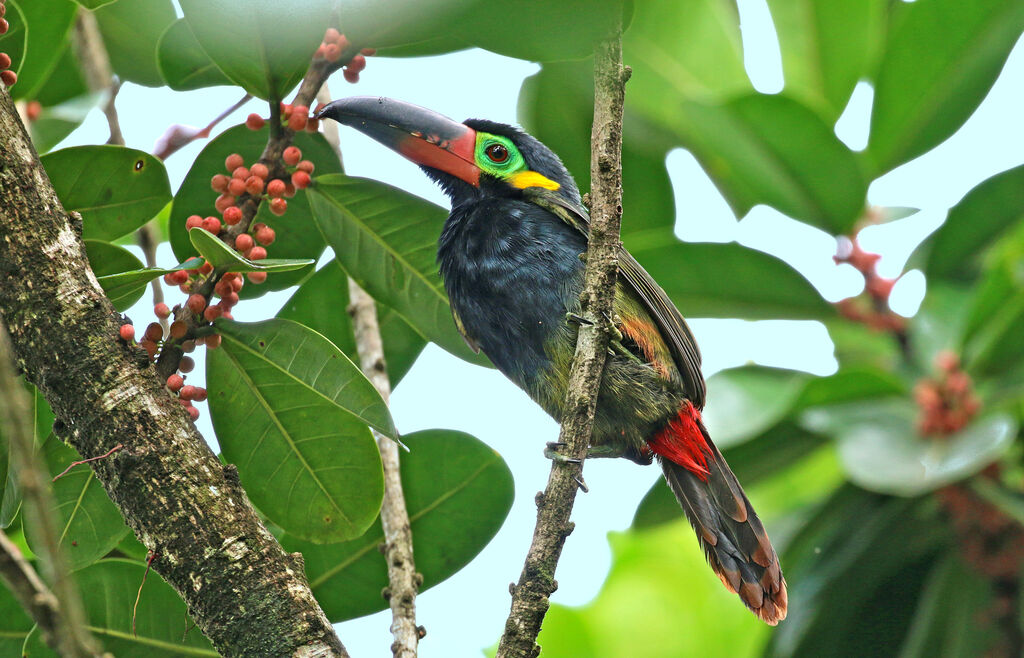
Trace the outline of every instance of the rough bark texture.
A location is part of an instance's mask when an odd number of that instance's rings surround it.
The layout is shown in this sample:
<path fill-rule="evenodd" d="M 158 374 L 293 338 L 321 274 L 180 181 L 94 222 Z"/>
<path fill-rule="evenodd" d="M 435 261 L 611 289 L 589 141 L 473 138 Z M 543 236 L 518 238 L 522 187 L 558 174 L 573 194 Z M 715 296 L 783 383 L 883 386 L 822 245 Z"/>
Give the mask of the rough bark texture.
<path fill-rule="evenodd" d="M 581 324 L 575 355 L 571 369 L 564 416 L 559 439 L 566 446 L 561 451 L 566 457 L 580 459 L 579 463 L 553 462 L 546 490 L 537 496 L 538 518 L 532 542 L 518 584 L 512 586 L 511 610 L 497 652 L 498 658 L 537 656 L 541 652 L 536 640 L 549 605 L 549 597 L 557 588 L 554 574 L 565 539 L 573 529 L 570 517 L 577 489 L 582 481 L 582 463 L 589 445 L 599 385 L 608 346 L 617 263 L 621 214 L 621 151 L 624 86 L 630 71 L 622 66 L 621 35 L 617 29 L 615 34 L 595 47 L 595 100 L 592 136 L 591 197 L 591 220 L 584 289 L 581 298 L 583 316 L 591 322 Z"/>
<path fill-rule="evenodd" d="M 157 556 L 152 567 L 181 594 L 197 624 L 220 652 L 229 656 L 344 656 L 348 655 L 312 595 L 304 575 L 301 556 L 287 554 L 261 524 L 240 485 L 234 467 L 221 465 L 197 432 L 182 407 L 167 392 L 141 352 L 116 338 L 121 319 L 103 294 L 87 262 L 81 235 L 81 219 L 63 210 L 7 94 L 0 85 L 0 312 L 10 331 L 17 361 L 29 380 L 39 388 L 56 414 L 55 432 L 86 457 L 102 454 L 120 442 L 125 448 L 90 465 L 136 535 Z"/>
<path fill-rule="evenodd" d="M 384 554 L 388 570 L 389 586 L 386 592 L 393 617 L 391 628 L 394 639 L 391 648 L 394 658 L 415 658 L 421 631 L 416 624 L 415 601 L 422 578 L 416 571 L 413 553 L 411 526 L 405 502 L 400 473 L 399 448 L 395 441 L 374 432 L 383 463 L 385 485 L 381 516 L 381 520 L 385 537 Z M 387 402 L 391 393 L 375 306 L 373 298 L 350 279 L 349 284 L 350 308 L 362 370 Z"/>

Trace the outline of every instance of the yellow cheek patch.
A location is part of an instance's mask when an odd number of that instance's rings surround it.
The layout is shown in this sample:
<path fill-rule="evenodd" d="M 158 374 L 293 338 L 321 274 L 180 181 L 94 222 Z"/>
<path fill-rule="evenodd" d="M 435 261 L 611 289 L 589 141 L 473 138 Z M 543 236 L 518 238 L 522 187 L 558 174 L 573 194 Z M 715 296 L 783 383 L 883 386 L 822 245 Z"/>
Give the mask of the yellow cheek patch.
<path fill-rule="evenodd" d="M 512 185 L 518 188 L 523 189 L 530 187 L 541 187 L 550 190 L 558 190 L 560 186 L 558 183 L 551 180 L 539 173 L 534 171 L 525 171 L 512 175 L 509 179 Z"/>

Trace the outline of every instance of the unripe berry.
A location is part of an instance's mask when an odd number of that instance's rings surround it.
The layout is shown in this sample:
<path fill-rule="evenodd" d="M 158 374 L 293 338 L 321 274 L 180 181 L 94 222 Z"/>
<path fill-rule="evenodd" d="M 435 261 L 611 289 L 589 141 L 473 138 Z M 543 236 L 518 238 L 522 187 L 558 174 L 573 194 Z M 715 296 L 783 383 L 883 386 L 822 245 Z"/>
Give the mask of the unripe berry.
<path fill-rule="evenodd" d="M 215 207 L 217 211 L 222 213 L 229 207 L 235 205 L 236 197 L 229 194 L 223 194 L 218 196 L 215 202 Z"/>
<path fill-rule="evenodd" d="M 231 206 L 225 210 L 223 214 L 224 222 L 228 225 L 234 225 L 241 221 L 242 217 L 242 210 L 236 206 Z"/>
<path fill-rule="evenodd" d="M 178 392 L 182 388 L 184 384 L 184 379 L 178 374 L 171 374 L 167 379 L 166 384 L 169 389 L 174 392 Z"/>
<path fill-rule="evenodd" d="M 207 305 L 206 300 L 203 295 L 197 294 L 192 294 L 187 301 L 187 307 L 194 313 L 198 314 L 203 312 Z"/>
<path fill-rule="evenodd" d="M 268 195 L 274 198 L 280 198 L 285 193 L 286 185 L 284 181 L 279 179 L 275 179 L 267 183 L 266 190 Z"/>
<path fill-rule="evenodd" d="M 194 228 L 202 226 L 203 218 L 198 215 L 192 215 L 187 218 L 186 224 L 186 229 L 190 230 Z"/>
<path fill-rule="evenodd" d="M 251 248 L 254 243 L 253 237 L 246 233 L 236 236 L 234 247 L 238 252 L 243 252 Z"/>
<path fill-rule="evenodd" d="M 222 228 L 220 220 L 215 217 L 208 217 L 203 220 L 202 228 L 215 235 L 219 234 Z"/>
<path fill-rule="evenodd" d="M 237 197 L 240 196 L 246 192 L 246 185 L 245 180 L 232 177 L 228 184 L 228 193 Z"/>
<path fill-rule="evenodd" d="M 190 405 L 186 407 L 186 410 L 193 421 L 199 420 L 200 413 L 199 409 Z"/>
<path fill-rule="evenodd" d="M 265 246 L 268 246 L 273 243 L 276 238 L 276 232 L 271 228 L 265 225 L 256 230 L 255 237 L 256 241 Z"/>
<path fill-rule="evenodd" d="M 278 216 L 282 216 L 286 212 L 287 208 L 287 201 L 281 198 L 276 198 L 271 201 L 270 205 L 270 209 L 272 213 Z"/>
<path fill-rule="evenodd" d="M 353 84 L 358 83 L 360 77 L 359 73 L 348 69 L 343 70 L 343 76 L 346 81 Z"/>
<path fill-rule="evenodd" d="M 154 306 L 154 313 L 158 318 L 162 319 L 166 319 L 170 317 L 171 311 L 166 303 L 160 302 Z"/>
<path fill-rule="evenodd" d="M 264 178 L 253 175 L 245 180 L 244 191 L 253 196 L 258 196 L 262 194 L 264 187 Z"/>
<path fill-rule="evenodd" d="M 234 153 L 226 157 L 225 163 L 225 167 L 227 171 L 232 172 L 239 167 L 244 166 L 244 160 L 240 154 Z"/>
<path fill-rule="evenodd" d="M 0 72 L 0 81 L 2 81 L 5 86 L 10 87 L 17 83 L 17 75 L 14 71 L 10 70 L 4 70 Z M 0 19 L 1 22 L 4 19 Z"/>
<path fill-rule="evenodd" d="M 121 338 L 126 341 L 130 341 L 134 339 L 135 334 L 135 330 L 133 325 L 129 324 L 123 324 L 119 329 L 119 334 Z"/>
<path fill-rule="evenodd" d="M 341 48 L 335 43 L 329 43 L 325 46 L 323 55 L 326 60 L 333 63 L 338 61 L 341 56 Z"/>
<path fill-rule="evenodd" d="M 300 113 L 296 107 L 288 120 L 288 128 L 294 131 L 299 131 L 305 128 L 308 118 L 308 108 L 306 108 L 306 113 Z"/>
<path fill-rule="evenodd" d="M 156 322 L 153 322 L 148 325 L 144 334 L 144 339 L 155 341 L 162 339 L 163 335 L 163 330 L 160 324 Z"/>
<path fill-rule="evenodd" d="M 251 130 L 260 130 L 264 125 L 265 121 L 260 115 L 255 113 L 252 113 L 248 115 L 246 122 L 246 126 Z"/>
<path fill-rule="evenodd" d="M 185 373 L 191 373 L 195 366 L 195 362 L 192 358 L 187 356 L 183 356 L 180 361 L 178 368 L 180 372 Z"/>
<path fill-rule="evenodd" d="M 269 170 L 267 166 L 261 163 L 254 163 L 250 169 L 251 175 L 265 180 L 269 175 Z"/>
<path fill-rule="evenodd" d="M 266 249 L 260 246 L 254 246 L 247 252 L 246 256 L 248 259 L 253 261 L 265 259 L 267 255 Z"/>
<path fill-rule="evenodd" d="M 347 70 L 351 71 L 358 74 L 360 72 L 365 69 L 367 64 L 365 56 L 361 54 L 357 54 L 352 58 L 347 66 Z"/>
<path fill-rule="evenodd" d="M 206 346 L 210 349 L 214 349 L 218 348 L 221 344 L 222 338 L 220 334 L 213 335 L 207 336 L 205 342 Z"/>
<path fill-rule="evenodd" d="M 216 174 L 211 179 L 211 188 L 218 193 L 223 193 L 227 192 L 229 180 L 229 177 L 223 174 Z"/>
<path fill-rule="evenodd" d="M 302 152 L 297 146 L 288 146 L 283 152 L 282 156 L 285 163 L 289 166 L 295 166 L 302 158 Z"/>
<path fill-rule="evenodd" d="M 307 160 L 302 160 L 295 166 L 299 170 L 311 174 L 314 172 L 315 166 L 311 161 Z"/>
<path fill-rule="evenodd" d="M 188 328 L 186 323 L 182 321 L 176 321 L 171 324 L 169 332 L 171 338 L 177 339 L 181 339 L 187 334 Z"/>
<path fill-rule="evenodd" d="M 257 285 L 261 284 L 265 282 L 267 278 L 267 272 L 251 272 L 246 275 L 250 282 Z"/>
<path fill-rule="evenodd" d="M 292 184 L 299 189 L 305 189 L 310 184 L 311 180 L 310 175 L 305 171 L 300 170 L 293 173 L 291 177 Z"/>
<path fill-rule="evenodd" d="M 207 307 L 203 313 L 204 315 L 204 319 L 209 322 L 212 322 L 221 316 L 222 312 L 222 308 L 218 305 L 213 305 L 208 307 Z"/>
<path fill-rule="evenodd" d="M 181 387 L 178 393 L 181 400 L 189 401 L 194 399 L 196 387 L 192 385 L 186 385 Z"/>

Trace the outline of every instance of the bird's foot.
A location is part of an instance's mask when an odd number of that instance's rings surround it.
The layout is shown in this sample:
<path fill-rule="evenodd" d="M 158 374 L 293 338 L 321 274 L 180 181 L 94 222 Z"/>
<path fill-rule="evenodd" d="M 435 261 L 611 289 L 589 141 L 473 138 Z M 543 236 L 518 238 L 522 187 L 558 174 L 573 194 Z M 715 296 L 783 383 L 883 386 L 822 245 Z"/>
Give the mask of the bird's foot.
<path fill-rule="evenodd" d="M 573 323 L 579 325 L 594 325 L 591 321 L 578 314 L 572 312 L 568 312 L 565 317 L 567 322 Z"/>
<path fill-rule="evenodd" d="M 582 463 L 582 460 L 566 456 L 559 451 L 567 446 L 564 442 L 548 442 L 544 450 L 544 456 L 550 460 L 562 463 L 572 463 L 577 464 Z"/>

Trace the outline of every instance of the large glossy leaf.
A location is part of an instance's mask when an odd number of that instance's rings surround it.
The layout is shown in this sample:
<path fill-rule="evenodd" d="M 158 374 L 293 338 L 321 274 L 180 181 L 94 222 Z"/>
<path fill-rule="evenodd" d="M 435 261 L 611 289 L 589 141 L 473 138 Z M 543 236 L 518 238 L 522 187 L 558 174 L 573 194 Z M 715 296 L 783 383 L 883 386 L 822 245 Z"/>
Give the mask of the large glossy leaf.
<path fill-rule="evenodd" d="M 785 95 L 765 95 L 751 93 L 718 103 L 686 101 L 673 106 L 672 120 L 664 122 L 694 154 L 740 217 L 756 204 L 767 204 L 789 216 L 835 234 L 848 233 L 864 209 L 867 185 L 856 156 L 835 135 L 830 125 L 806 105 Z"/>
<path fill-rule="evenodd" d="M 23 643 L 34 625 L 33 621 L 6 587 L 1 587 L 0 592 L 0 654 L 10 656 L 20 656 Z"/>
<path fill-rule="evenodd" d="M 112 240 L 137 229 L 158 213 L 171 198 L 169 181 L 163 164 L 156 157 L 144 152 L 119 146 L 102 145 L 73 147 L 49 153 L 40 158 L 65 209 L 79 212 L 83 218 L 83 237 L 89 239 Z"/>
<path fill-rule="evenodd" d="M 245 4 L 244 11 L 233 0 L 181 0 L 180 4 L 186 20 L 201 48 L 224 74 L 235 83 L 259 98 L 280 100 L 301 80 L 327 27 L 331 25 L 331 16 L 334 3 L 330 0 L 309 0 L 289 9 L 272 0 L 253 0 Z"/>
<path fill-rule="evenodd" d="M 995 313 L 988 318 L 972 337 L 965 350 L 968 370 L 980 376 L 990 376 L 1017 370 L 1024 356 L 1024 286 L 1018 285 L 1012 295 L 1008 297 L 995 309 Z"/>
<path fill-rule="evenodd" d="M 795 412 L 816 406 L 829 405 L 856 400 L 865 400 L 906 394 L 907 390 L 904 380 L 889 372 L 865 366 L 856 366 L 842 369 L 830 376 L 809 378 L 792 407 Z"/>
<path fill-rule="evenodd" d="M 787 94 L 801 98 L 817 109 L 830 122 L 834 122 L 844 109 L 857 82 L 872 73 L 882 42 L 887 9 L 884 0 L 768 0 L 780 47 Z"/>
<path fill-rule="evenodd" d="M 130 531 L 123 521 L 118 509 L 111 501 L 88 465 L 83 464 L 73 468 L 51 485 L 56 503 L 54 514 L 57 524 L 58 541 L 62 547 L 72 569 L 79 569 L 95 562 L 115 548 Z M 74 462 L 81 459 L 77 451 L 51 435 L 43 445 L 42 453 L 51 477 L 58 475 Z M 41 538 L 30 514 L 25 519 L 26 538 L 33 551 L 39 554 Z"/>
<path fill-rule="evenodd" d="M 122 271 L 104 275 L 97 275 L 100 285 L 118 310 L 125 310 L 134 304 L 144 293 L 146 285 L 154 279 L 170 272 L 180 270 L 197 269 L 203 265 L 203 259 L 195 258 L 171 268 L 145 268 Z M 88 250 L 88 244 L 94 241 L 86 241 Z"/>
<path fill-rule="evenodd" d="M 255 261 L 249 260 L 208 231 L 199 227 L 195 227 L 189 230 L 189 237 L 193 245 L 203 258 L 217 270 L 224 272 L 266 272 L 271 273 L 292 271 L 309 267 L 315 264 L 314 259 L 266 259 Z"/>
<path fill-rule="evenodd" d="M 87 9 L 93 10 L 116 1 L 117 0 L 75 0 L 76 3 Z"/>
<path fill-rule="evenodd" d="M 217 195 L 210 187 L 212 175 L 226 174 L 225 159 L 232 153 L 239 153 L 247 164 L 255 163 L 262 153 L 269 136 L 269 127 L 253 132 L 242 124 L 228 129 L 205 146 L 196 159 L 175 195 L 169 222 L 170 242 L 177 259 L 184 260 L 196 254 L 185 226 L 188 217 L 195 214 L 205 217 L 218 215 L 215 206 Z M 255 223 L 263 222 L 275 230 L 277 240 L 266 249 L 271 257 L 284 259 L 319 258 L 325 245 L 312 220 L 307 199 L 307 191 L 300 191 L 288 203 L 287 214 L 279 217 L 270 212 L 268 203 L 262 203 L 255 219 Z M 338 157 L 322 136 L 302 132 L 295 135 L 294 144 L 302 150 L 304 158 L 314 162 L 317 172 L 336 173 L 341 171 Z M 273 274 L 263 285 L 247 285 L 239 292 L 242 299 L 252 298 L 273 290 L 278 290 L 294 286 L 312 273 L 313 267 L 290 272 Z"/>
<path fill-rule="evenodd" d="M 2 505 L 0 505 L 0 528 L 8 528 L 14 521 L 20 509 L 22 498 L 15 471 L 9 468 L 10 458 L 9 446 L 3 436 L 2 428 L 0 430 L 0 449 L 3 453 L 5 479 L 4 484 Z M 29 391 L 31 395 L 33 426 L 33 437 L 36 445 L 40 447 L 51 434 L 55 416 L 44 398 L 37 388 L 26 382 L 25 386 Z"/>
<path fill-rule="evenodd" d="M 355 364 L 359 362 L 355 339 L 348 309 L 349 300 L 347 276 L 336 260 L 332 260 L 300 286 L 291 298 L 282 308 L 277 317 L 296 321 L 322 334 L 351 359 Z M 378 302 L 377 315 L 391 388 L 395 387 L 409 369 L 426 344 L 426 340 L 395 312 Z"/>
<path fill-rule="evenodd" d="M 402 437 L 411 450 L 401 456 L 402 485 L 411 524 L 417 571 L 423 575 L 423 590 L 441 582 L 463 567 L 482 550 L 498 531 L 510 509 L 514 494 L 512 475 L 502 458 L 492 449 L 470 435 L 450 430 L 426 430 Z M 307 575 L 316 597 L 333 623 L 386 609 L 387 603 L 380 594 L 387 585 L 387 568 L 377 546 L 385 540 L 378 520 L 366 534 L 352 541 L 330 545 L 314 545 L 286 535 L 281 541 L 286 550 L 303 552 Z"/>
<path fill-rule="evenodd" d="M 50 76 L 62 54 L 62 49 L 54 46 L 66 41 L 68 33 L 73 21 L 77 5 L 69 0 L 49 0 L 45 2 L 32 1 L 12 4 L 8 3 L 8 16 L 13 32 L 17 27 L 11 15 L 17 16 L 19 9 L 24 19 L 28 34 L 24 59 L 18 71 L 18 83 L 9 90 L 15 100 L 36 98 L 36 93 Z M 5 46 L 0 46 L 0 51 L 5 51 L 13 57 L 14 53 L 7 50 Z M 17 7 L 12 13 L 11 6 Z M 0 36 L 0 44 L 4 43 Z"/>
<path fill-rule="evenodd" d="M 164 82 L 157 65 L 156 48 L 161 35 L 176 19 L 175 10 L 171 0 L 120 0 L 94 11 L 113 70 L 121 79 L 151 87 L 162 86 Z"/>
<path fill-rule="evenodd" d="M 8 29 L 0 38 L 0 52 L 5 52 L 10 58 L 12 63 L 9 68 L 16 73 L 19 72 L 24 62 L 27 50 L 28 32 L 26 18 L 22 11 L 19 0 L 11 0 L 5 6 L 6 10 L 5 19 L 8 24 Z"/>
<path fill-rule="evenodd" d="M 658 233 L 648 236 L 634 236 L 632 254 L 665 290 L 685 317 L 713 317 L 759 319 L 824 319 L 834 315 L 834 310 L 805 278 L 780 259 L 735 243 L 683 243 L 668 234 Z"/>
<path fill-rule="evenodd" d="M 85 609 L 88 629 L 106 650 L 119 657 L 150 658 L 214 657 L 218 655 L 190 618 L 185 605 L 177 593 L 156 574 L 152 572 L 144 579 L 146 568 L 144 563 L 122 559 L 106 559 L 77 572 L 75 576 Z M 34 629 L 25 644 L 25 657 L 30 658 L 55 655 L 41 640 L 38 629 Z M 133 609 L 136 612 L 133 626 Z"/>
<path fill-rule="evenodd" d="M 950 136 L 977 107 L 997 77 L 1010 51 L 1024 29 L 1024 4 L 1016 0 L 978 0 L 966 3 L 959 0 L 930 0 L 905 7 L 889 33 L 876 84 L 867 160 L 874 175 L 880 174 L 929 150 Z"/>
<path fill-rule="evenodd" d="M 334 250 L 336 258 L 349 275 L 375 298 L 392 308 L 424 336 L 457 356 L 478 364 L 486 363 L 485 358 L 471 351 L 455 327 L 436 261 L 436 245 L 446 213 L 442 208 L 391 186 L 371 180 L 337 175 L 318 177 L 308 196 L 315 219 L 324 237 Z"/>
<path fill-rule="evenodd" d="M 224 337 L 222 349 L 207 351 L 207 379 L 219 385 L 209 394 L 211 416 L 224 458 L 238 466 L 241 480 L 254 503 L 276 524 L 299 537 L 316 542 L 343 541 L 360 535 L 371 525 L 379 510 L 383 492 L 382 465 L 368 423 L 390 436 L 397 435 L 385 403 L 357 367 L 324 337 L 294 322 L 278 319 L 248 325 L 219 319 L 217 327 Z"/>
<path fill-rule="evenodd" d="M 1001 173 L 983 182 L 969 192 L 950 211 L 945 221 L 919 249 L 927 254 L 924 270 L 927 277 L 954 280 L 969 281 L 977 275 L 983 251 L 996 239 L 1024 218 L 1024 164 Z"/>
<path fill-rule="evenodd" d="M 187 22 L 183 19 L 178 19 L 168 27 L 161 36 L 157 48 L 157 66 L 164 81 L 174 91 L 183 91 L 218 85 L 228 85 L 232 82 L 221 72 L 200 47 Z"/>
<path fill-rule="evenodd" d="M 131 307 L 141 298 L 144 292 L 145 281 L 138 285 L 125 286 L 117 285 L 108 278 L 124 272 L 140 270 L 144 267 L 143 263 L 133 254 L 125 248 L 98 240 L 85 240 L 87 255 L 91 266 L 105 292 L 117 310 L 124 311 Z"/>
<path fill-rule="evenodd" d="M 850 478 L 860 486 L 879 492 L 903 496 L 914 496 L 962 479 L 977 472 L 1001 456 L 1012 444 L 1017 428 L 1015 420 L 1008 415 L 998 413 L 979 417 L 958 432 L 948 436 L 918 436 L 915 425 L 920 410 L 910 401 L 903 398 L 869 404 L 853 403 L 810 410 L 803 415 L 801 423 L 812 430 L 835 437 L 841 461 Z"/>
<path fill-rule="evenodd" d="M 708 403 L 704 411 L 704 420 L 717 446 L 722 449 L 739 444 L 760 434 L 781 421 L 790 411 L 811 376 L 797 371 L 757 366 L 745 366 L 718 372 L 708 380 Z"/>
<path fill-rule="evenodd" d="M 463 0 L 373 0 L 341 3 L 339 9 L 341 25 L 346 36 L 355 44 L 382 49 L 381 54 L 403 56 L 415 56 L 437 54 L 466 48 L 470 45 L 454 34 L 450 26 L 456 21 L 461 13 L 477 3 L 468 3 Z"/>

